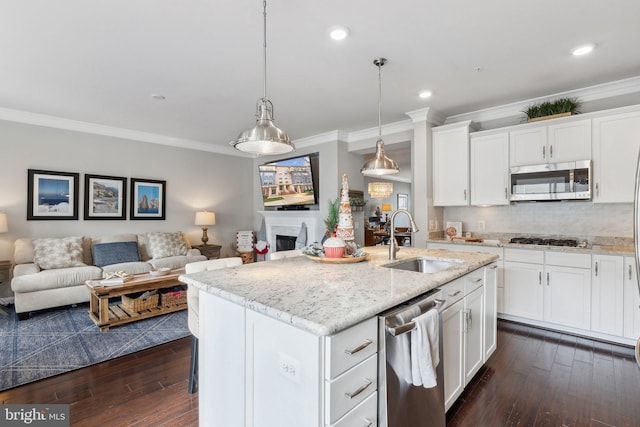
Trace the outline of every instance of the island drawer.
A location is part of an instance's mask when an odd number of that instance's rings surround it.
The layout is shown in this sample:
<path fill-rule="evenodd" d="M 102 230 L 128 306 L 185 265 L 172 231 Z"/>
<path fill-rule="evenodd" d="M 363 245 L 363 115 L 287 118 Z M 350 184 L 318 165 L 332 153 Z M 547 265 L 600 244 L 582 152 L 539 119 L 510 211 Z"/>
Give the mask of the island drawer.
<path fill-rule="evenodd" d="M 377 404 L 378 406 L 377 397 L 377 392 L 374 392 L 359 405 L 350 412 L 346 414 L 343 418 L 339 419 L 335 424 L 331 424 L 330 427 L 341 427 L 364 426 L 369 426 L 373 427 L 377 425 Z"/>
<path fill-rule="evenodd" d="M 325 390 L 326 394 L 326 418 L 330 424 L 333 424 L 377 390 L 377 357 L 374 355 L 352 369 L 332 381 L 327 382 Z"/>
<path fill-rule="evenodd" d="M 377 316 L 326 338 L 326 354 L 325 379 L 332 379 L 336 377 L 377 352 L 378 344 Z"/>

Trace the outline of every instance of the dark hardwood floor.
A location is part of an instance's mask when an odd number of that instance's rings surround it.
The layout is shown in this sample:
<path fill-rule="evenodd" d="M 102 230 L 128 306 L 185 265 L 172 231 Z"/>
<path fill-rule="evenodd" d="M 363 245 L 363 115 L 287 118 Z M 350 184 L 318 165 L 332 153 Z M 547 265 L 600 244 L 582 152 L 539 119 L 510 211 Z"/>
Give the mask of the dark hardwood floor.
<path fill-rule="evenodd" d="M 498 349 L 469 385 L 448 414 L 448 427 L 541 426 L 640 426 L 640 369 L 636 366 L 632 349 L 508 322 L 499 321 Z M 0 398 L 3 403 L 70 403 L 71 426 L 175 426 L 186 427 L 198 425 L 198 394 L 188 395 L 187 390 L 190 355 L 190 337 L 134 354 L 2 392 Z"/>

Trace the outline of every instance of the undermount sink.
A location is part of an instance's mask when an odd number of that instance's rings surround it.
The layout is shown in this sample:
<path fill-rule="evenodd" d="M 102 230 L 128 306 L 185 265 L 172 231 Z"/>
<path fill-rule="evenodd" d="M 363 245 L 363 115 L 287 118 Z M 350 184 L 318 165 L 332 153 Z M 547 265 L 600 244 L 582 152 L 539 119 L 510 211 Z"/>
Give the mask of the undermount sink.
<path fill-rule="evenodd" d="M 421 256 L 399 261 L 384 265 L 382 266 L 389 268 L 424 273 L 436 273 L 458 265 L 462 263 L 462 261 L 425 257 Z"/>

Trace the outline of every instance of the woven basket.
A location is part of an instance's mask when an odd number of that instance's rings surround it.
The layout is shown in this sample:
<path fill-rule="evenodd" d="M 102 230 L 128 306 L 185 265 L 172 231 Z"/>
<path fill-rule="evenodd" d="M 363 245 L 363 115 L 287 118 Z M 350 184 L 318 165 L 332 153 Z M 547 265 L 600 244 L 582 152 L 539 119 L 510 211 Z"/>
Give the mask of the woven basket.
<path fill-rule="evenodd" d="M 165 306 L 168 305 L 175 305 L 186 304 L 187 298 L 187 290 L 180 290 L 178 291 L 167 292 L 161 294 L 161 305 Z"/>
<path fill-rule="evenodd" d="M 157 293 L 146 298 L 131 298 L 125 295 L 122 296 L 122 306 L 129 311 L 134 312 L 138 312 L 154 308 L 158 306 L 159 296 Z"/>

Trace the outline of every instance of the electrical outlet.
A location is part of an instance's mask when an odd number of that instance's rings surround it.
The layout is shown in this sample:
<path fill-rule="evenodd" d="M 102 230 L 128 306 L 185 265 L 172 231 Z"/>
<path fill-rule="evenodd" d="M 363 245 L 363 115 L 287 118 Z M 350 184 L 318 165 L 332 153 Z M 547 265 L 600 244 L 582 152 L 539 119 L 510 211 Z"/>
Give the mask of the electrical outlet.
<path fill-rule="evenodd" d="M 478 229 L 481 231 L 485 231 L 485 221 L 478 221 Z"/>
<path fill-rule="evenodd" d="M 288 355 L 283 353 L 279 353 L 279 357 L 278 364 L 280 374 L 291 381 L 300 384 L 300 361 Z"/>

